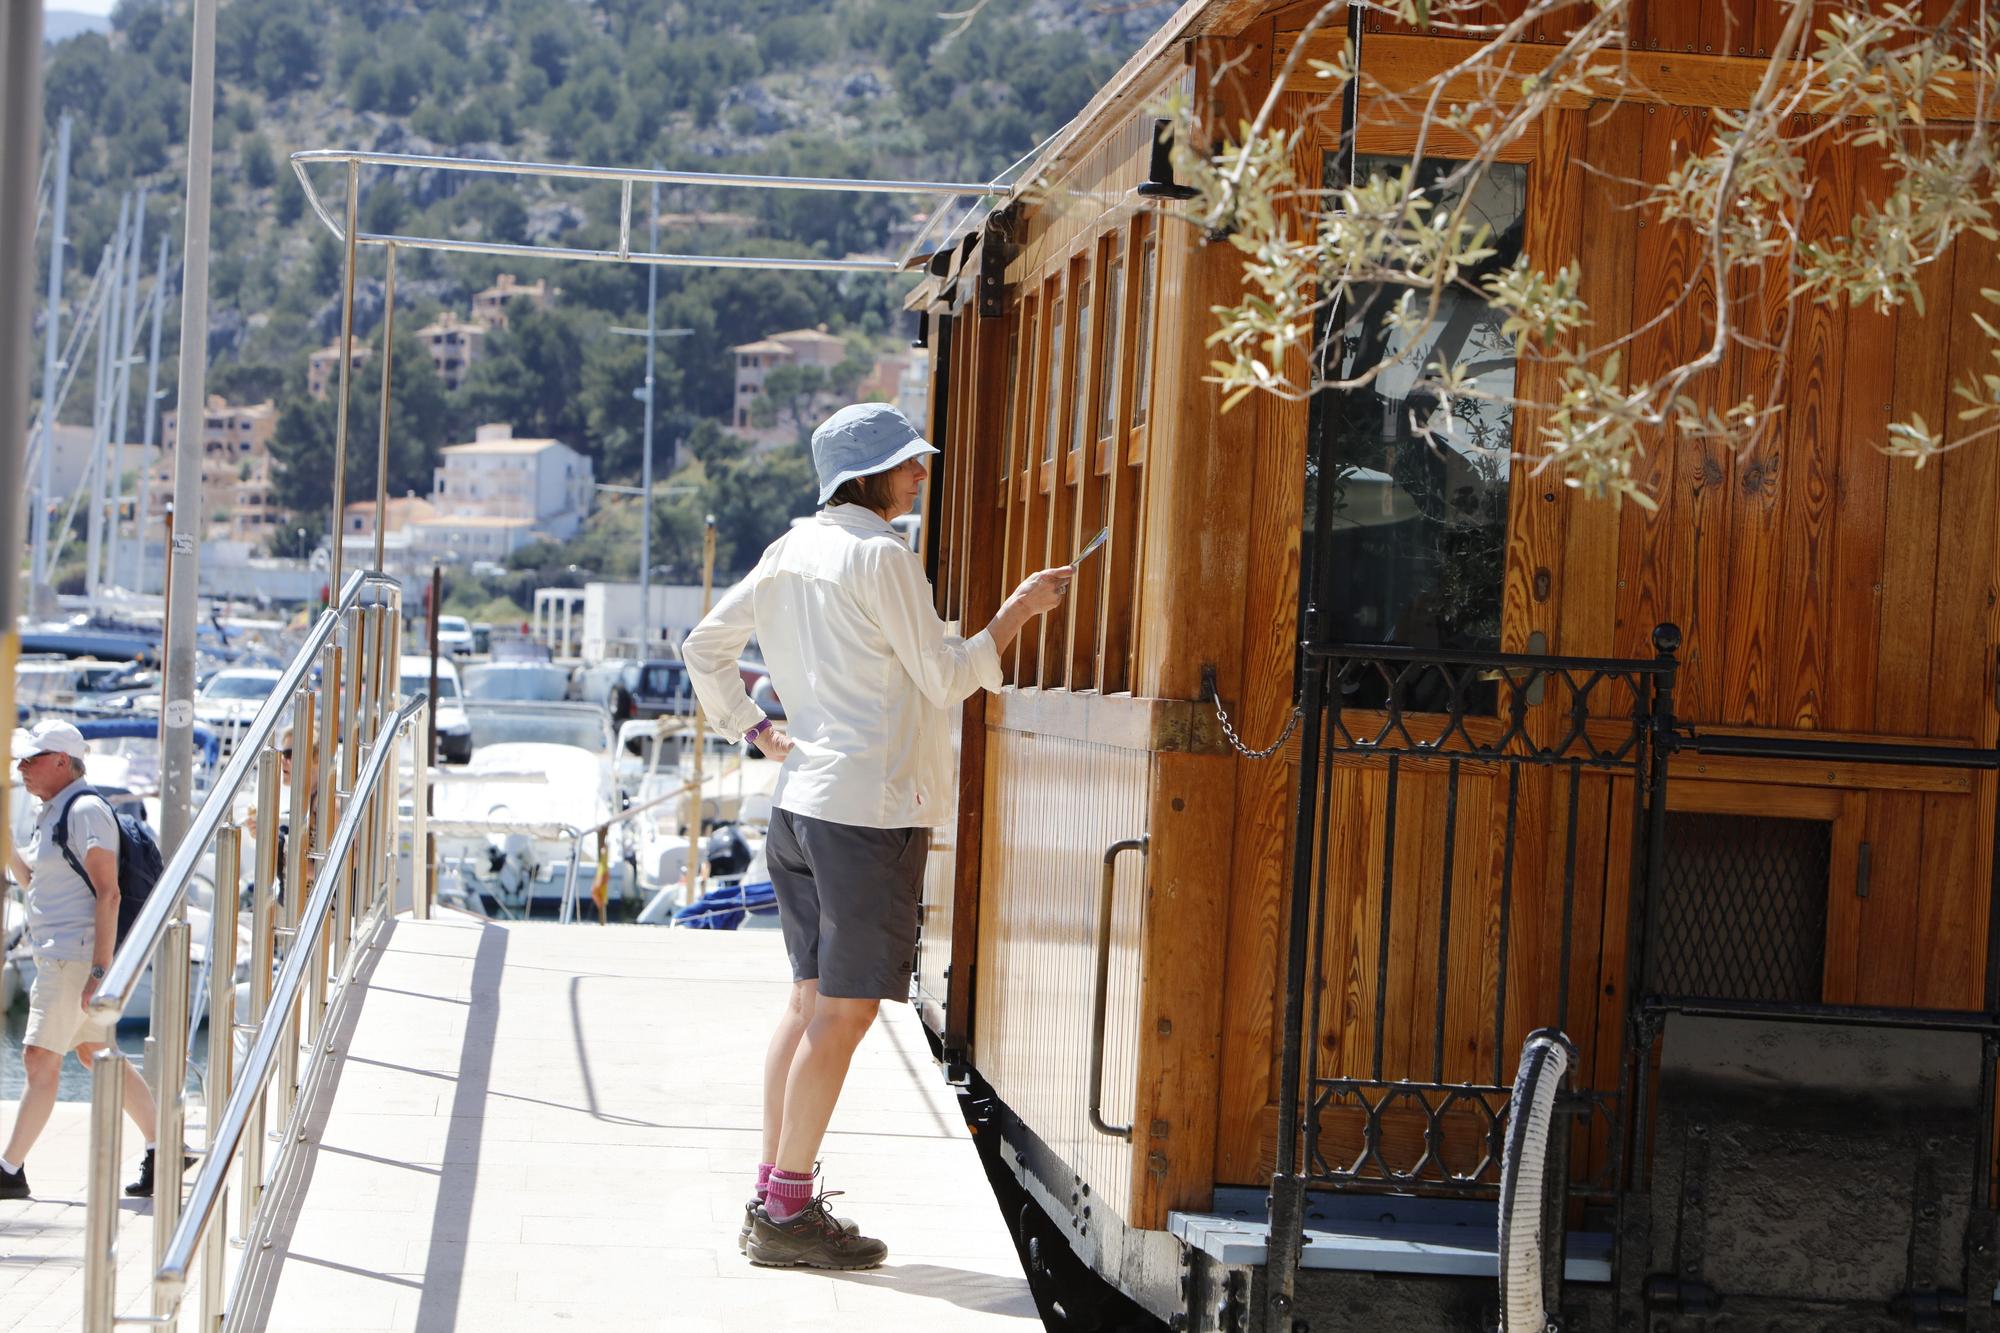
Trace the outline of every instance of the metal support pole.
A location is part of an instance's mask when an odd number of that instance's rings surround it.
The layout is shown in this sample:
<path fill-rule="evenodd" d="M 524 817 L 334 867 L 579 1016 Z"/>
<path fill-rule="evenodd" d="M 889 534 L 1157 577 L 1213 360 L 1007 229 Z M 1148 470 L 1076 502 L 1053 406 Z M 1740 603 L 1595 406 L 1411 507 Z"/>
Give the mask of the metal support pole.
<path fill-rule="evenodd" d="M 426 708 L 419 716 L 413 729 L 411 746 L 413 777 L 411 829 L 412 894 L 411 907 L 414 918 L 422 922 L 431 918 L 434 881 L 428 830 L 430 779 L 429 758 L 432 748 L 432 708 Z"/>
<path fill-rule="evenodd" d="M 656 318 L 658 266 L 648 266 L 648 287 L 644 419 L 642 448 L 640 586 L 640 659 L 651 656 L 652 626 L 650 593 L 651 547 L 650 537 L 653 517 L 653 441 L 655 411 L 655 388 Z M 651 186 L 651 201 L 649 211 L 649 250 L 658 252 L 659 185 L 656 180 Z"/>
<path fill-rule="evenodd" d="M 31 343 L 30 278 L 33 263 L 34 183 L 42 120 L 42 5 L 18 2 L 0 9 L 0 271 L 19 277 L 0 284 L 0 419 L 12 431 L 28 420 L 28 356 Z M 19 445 L 11 438 L 0 450 L 0 495 L 11 499 L 0 506 L 0 558 L 9 574 L 0 580 L 0 714 L 13 716 L 20 594 L 22 507 L 11 498 L 23 495 L 24 463 Z M 0 793 L 0 848 L 8 844 L 7 796 Z M 115 1201 L 90 1216 L 115 1220 Z M 0 738 L 0 761 L 11 767 L 7 740 Z"/>
<path fill-rule="evenodd" d="M 296 948 L 297 932 L 303 918 L 301 907 L 309 893 L 308 877 L 315 773 L 316 695 L 303 691 L 294 702 L 293 769 L 289 809 L 289 828 L 286 851 L 286 890 L 282 907 L 287 953 Z M 279 1075 L 276 1081 L 278 1100 L 272 1111 L 279 1127 L 289 1124 L 298 1079 L 297 1004 L 296 999 L 283 1014 L 274 1016 L 286 1031 L 278 1046 Z"/>
<path fill-rule="evenodd" d="M 275 892 L 277 887 L 279 831 L 284 812 L 280 809 L 281 759 L 277 751 L 268 747 L 260 753 L 256 805 L 256 861 L 252 877 L 252 950 L 249 966 L 249 1005 L 244 1020 L 245 1031 L 260 1031 L 274 1019 L 269 1011 L 275 954 Z M 267 1095 L 259 1098 L 252 1112 L 242 1152 L 240 1234 L 248 1238 L 263 1192 L 263 1150 Z M 302 694 L 294 706 L 309 705 L 311 695 Z M 218 1031 L 211 1017 L 211 1046 Z M 294 744 L 297 740 L 297 726 L 294 722 Z"/>
<path fill-rule="evenodd" d="M 336 786 L 336 749 L 341 736 L 342 673 L 344 648 L 340 644 L 353 642 L 355 631 L 351 617 L 343 615 L 336 646 L 328 651 L 321 670 L 319 713 L 320 740 L 314 781 L 319 813 L 312 830 L 312 852 L 319 860 L 313 876 L 315 884 L 325 871 L 324 857 L 341 809 Z M 309 1042 L 317 1043 L 324 1021 L 329 955 L 332 948 L 332 929 L 323 929 L 313 947 L 310 990 L 306 1002 L 306 1026 Z M 306 900 L 303 894 L 291 895 L 300 909 Z M 306 929 L 301 918 L 300 930 Z"/>
<path fill-rule="evenodd" d="M 373 569 L 383 570 L 386 520 L 387 476 L 389 467 L 396 268 L 396 248 L 393 244 L 386 247 L 386 266 L 382 366 L 374 528 Z"/>
<path fill-rule="evenodd" d="M 118 273 L 123 288 L 122 323 L 115 341 L 117 363 L 115 407 L 112 412 L 108 454 L 109 512 L 106 530 L 106 578 L 113 587 L 120 587 L 119 557 L 121 552 L 120 519 L 122 510 L 124 446 L 127 441 L 131 371 L 138 327 L 137 301 L 143 254 L 144 227 L 147 193 L 143 187 L 138 193 L 124 265 Z"/>
<path fill-rule="evenodd" d="M 153 1258 L 156 1269 L 162 1262 L 180 1214 L 184 1173 L 182 1146 L 185 1139 L 185 1089 L 188 1053 L 187 1032 L 189 996 L 190 927 L 183 918 L 168 924 L 156 959 L 153 991 L 154 1037 L 160 1057 L 157 1096 L 158 1111 L 153 1212 Z M 163 1317 L 172 1313 L 177 1298 L 155 1287 L 152 1314 Z"/>
<path fill-rule="evenodd" d="M 49 507 L 53 503 L 52 486 L 53 435 L 56 415 L 54 410 L 60 369 L 59 339 L 63 279 L 67 246 L 66 221 L 72 118 L 66 111 L 59 119 L 45 321 L 41 397 L 42 426 L 32 529 L 32 586 L 38 590 L 52 580 L 48 563 Z"/>
<path fill-rule="evenodd" d="M 177 407 L 179 412 L 174 471 L 174 508 L 181 521 L 172 539 L 175 556 L 166 597 L 167 655 L 162 707 L 164 746 L 161 789 L 161 846 L 169 857 L 177 848 L 192 818 L 195 653 L 201 514 L 201 417 L 205 396 L 215 31 L 217 0 L 193 0 L 192 59 Z"/>
<path fill-rule="evenodd" d="M 331 541 L 329 590 L 332 596 L 339 597 L 343 572 L 343 519 L 353 337 L 353 308 L 355 279 L 358 190 L 358 163 L 347 163 L 342 289 L 340 356 L 331 516 L 328 531 L 333 534 Z"/>
<path fill-rule="evenodd" d="M 85 1215 L 83 1333 L 111 1333 L 115 1316 L 117 1249 L 120 1191 L 118 1179 L 126 1060 L 114 1043 L 96 1056 L 91 1073 L 90 1146 Z M 20 6 L 38 11 L 40 6 Z"/>
<path fill-rule="evenodd" d="M 113 242 L 106 248 L 99 270 L 106 297 L 96 329 L 96 367 L 93 388 L 93 432 L 86 519 L 86 591 L 93 615 L 97 610 L 97 601 L 102 583 L 102 562 L 104 551 L 104 514 L 115 389 L 117 371 L 116 338 L 122 294 L 122 276 L 128 239 L 131 200 L 129 194 L 121 196 L 119 218 Z"/>
<path fill-rule="evenodd" d="M 705 846 L 701 826 L 703 803 L 702 786 L 704 774 L 705 714 L 697 700 L 694 707 L 693 756 L 688 815 L 686 825 L 689 844 L 684 905 L 693 903 L 699 897 L 700 869 Z M 716 529 L 714 515 L 706 515 L 703 545 L 703 615 L 704 619 L 711 608 L 714 563 L 716 551 Z"/>
<path fill-rule="evenodd" d="M 208 953 L 209 979 L 209 1044 L 205 1115 L 207 1141 L 212 1151 L 216 1127 L 221 1123 L 234 1086 L 235 995 L 237 900 L 240 886 L 241 830 L 234 825 L 224 825 L 218 832 L 215 845 L 215 886 Z M 225 1274 L 228 1243 L 226 1182 L 215 1218 L 208 1227 L 202 1255 L 201 1300 L 198 1328 L 204 1333 L 221 1329 L 225 1305 Z M 244 1156 L 244 1194 L 246 1199 L 254 1193 L 249 1156 Z"/>
<path fill-rule="evenodd" d="M 169 237 L 164 234 L 160 237 L 156 281 L 150 302 L 150 337 L 145 396 L 142 405 L 142 437 L 141 466 L 135 512 L 135 531 L 139 551 L 138 572 L 134 590 L 143 594 L 147 589 L 147 574 L 151 564 L 146 557 L 146 542 L 150 513 L 150 473 L 159 415 L 158 404 L 160 393 L 157 386 L 163 310 L 167 280 Z"/>

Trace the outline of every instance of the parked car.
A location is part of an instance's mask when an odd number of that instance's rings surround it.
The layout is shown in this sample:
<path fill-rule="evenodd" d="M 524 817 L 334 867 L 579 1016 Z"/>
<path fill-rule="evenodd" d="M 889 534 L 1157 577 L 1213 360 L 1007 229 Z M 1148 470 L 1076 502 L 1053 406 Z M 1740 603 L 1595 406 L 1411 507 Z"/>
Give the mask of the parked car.
<path fill-rule="evenodd" d="M 536 702 L 560 702 L 566 699 L 569 682 L 568 669 L 545 663 L 501 661 L 466 666 L 461 677 L 465 697 L 471 701 Z"/>
<path fill-rule="evenodd" d="M 612 657 L 573 668 L 570 677 L 570 698 L 611 708 L 616 690 L 627 667 L 635 664 L 637 659 L 622 657 Z"/>
<path fill-rule="evenodd" d="M 614 719 L 620 721 L 675 715 L 691 715 L 696 708 L 691 685 L 684 662 L 672 659 L 651 659 L 627 664 L 613 689 L 610 706 Z"/>
<path fill-rule="evenodd" d="M 440 653 L 455 656 L 469 656 L 475 651 L 475 641 L 468 621 L 463 616 L 439 615 L 438 620 L 438 644 Z"/>
<path fill-rule="evenodd" d="M 438 672 L 435 715 L 439 757 L 448 762 L 464 763 L 470 759 L 473 748 L 472 732 L 464 710 L 462 693 L 457 668 L 451 661 L 441 656 L 437 665 Z M 408 699 L 429 687 L 430 658 L 426 655 L 408 655 L 401 658 L 401 693 Z"/>

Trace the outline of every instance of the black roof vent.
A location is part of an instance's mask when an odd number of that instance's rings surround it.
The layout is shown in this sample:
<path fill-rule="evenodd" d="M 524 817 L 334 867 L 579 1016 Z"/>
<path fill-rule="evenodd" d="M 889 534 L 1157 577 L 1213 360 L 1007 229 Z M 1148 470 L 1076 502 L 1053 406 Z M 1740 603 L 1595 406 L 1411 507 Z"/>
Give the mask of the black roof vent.
<path fill-rule="evenodd" d="M 1136 193 L 1142 197 L 1181 200 L 1193 198 L 1197 192 L 1193 187 L 1177 184 L 1174 178 L 1171 155 L 1174 140 L 1170 122 L 1164 119 L 1155 120 L 1148 180 L 1136 187 Z"/>

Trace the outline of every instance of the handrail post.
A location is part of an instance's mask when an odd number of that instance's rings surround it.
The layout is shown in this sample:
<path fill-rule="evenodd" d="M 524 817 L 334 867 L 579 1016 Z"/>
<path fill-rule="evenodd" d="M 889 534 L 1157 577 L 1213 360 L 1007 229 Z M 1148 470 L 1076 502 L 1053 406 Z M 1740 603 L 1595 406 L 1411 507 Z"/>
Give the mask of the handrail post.
<path fill-rule="evenodd" d="M 341 752 L 339 793 L 340 813 L 344 816 L 353 799 L 360 766 L 364 703 L 364 677 L 372 649 L 372 618 L 368 607 L 357 607 L 352 613 L 353 633 L 345 664 L 340 721 Z M 354 897 L 356 864 L 351 856 L 338 884 L 330 962 L 331 975 L 338 978 L 344 966 L 351 937 L 351 915 Z"/>
<path fill-rule="evenodd" d="M 380 805 L 379 877 L 386 900 L 385 916 L 394 914 L 395 905 L 399 834 L 397 819 L 400 794 L 400 774 L 393 757 L 400 751 L 401 736 L 399 732 L 387 741 L 392 756 L 382 786 L 385 793 Z M 393 594 L 381 609 L 383 614 L 377 695 L 378 704 L 373 729 L 379 733 L 401 706 L 400 655 L 402 622 L 399 608 Z"/>
<path fill-rule="evenodd" d="M 208 953 L 209 969 L 209 1053 L 205 1117 L 210 1146 L 233 1090 L 237 900 L 240 886 L 241 829 L 227 824 L 218 832 L 215 851 L 216 878 Z M 228 1232 L 226 1221 L 210 1224 L 203 1253 L 199 1330 L 204 1333 L 219 1329 L 222 1323 Z M 244 1158 L 243 1195 L 247 1201 L 255 1194 L 250 1158 Z M 268 749 L 260 758 L 260 796 L 264 785 L 262 780 L 271 770 Z M 218 1215 L 226 1220 L 226 1191 Z M 260 831 L 271 827 L 260 822 Z"/>
<path fill-rule="evenodd" d="M 257 863 L 253 874 L 252 897 L 253 944 L 249 972 L 249 1030 L 260 1031 L 276 1017 L 270 1011 L 270 982 L 275 960 L 275 899 L 278 869 L 278 844 L 282 813 L 280 808 L 281 756 L 268 746 L 260 755 L 257 807 Z M 259 1097 L 244 1149 L 240 1194 L 240 1234 L 248 1238 L 262 1198 L 264 1181 L 263 1160 L 267 1098 Z M 300 743 L 299 720 L 294 712 L 294 748 Z M 298 703 L 309 708 L 310 695 L 303 695 Z M 216 1029 L 212 1019 L 210 1042 L 214 1045 Z"/>
<path fill-rule="evenodd" d="M 312 798 L 318 789 L 314 784 L 318 768 L 316 740 L 320 734 L 316 720 L 319 699 L 306 692 L 292 708 L 292 819 L 284 851 L 287 860 L 284 866 L 284 951 L 298 950 L 298 925 L 310 886 L 306 881 L 312 865 L 305 856 L 312 847 Z M 298 1005 L 295 1001 L 276 1017 L 287 1035 L 278 1045 L 278 1104 L 274 1110 L 280 1129 L 292 1121 L 292 1099 L 298 1090 Z"/>
<path fill-rule="evenodd" d="M 418 715 L 411 733 L 412 745 L 413 788 L 411 821 L 412 913 L 416 921 L 430 920 L 432 913 L 433 878 L 428 826 L 430 739 L 434 701 L 427 701 L 426 708 Z"/>
<path fill-rule="evenodd" d="M 112 1333 L 115 1311 L 119 1188 L 118 1177 L 126 1060 L 114 1042 L 96 1057 L 91 1073 L 90 1152 L 86 1198 L 83 1333 Z"/>
<path fill-rule="evenodd" d="M 313 875 L 314 887 L 325 872 L 324 858 L 339 815 L 337 787 L 337 749 L 342 736 L 340 703 L 342 697 L 344 655 L 353 638 L 352 620 L 343 614 L 338 637 L 323 664 L 318 712 L 320 735 L 314 793 L 319 812 L 312 829 L 312 851 L 320 859 Z M 316 1042 L 323 1022 L 332 932 L 315 933 L 311 986 L 306 1000 L 304 1017 L 308 1041 Z M 296 896 L 301 909 L 309 897 L 303 891 Z M 307 924 L 302 920 L 297 923 L 302 931 Z"/>
<path fill-rule="evenodd" d="M 153 1255 L 155 1271 L 163 1264 L 168 1241 L 178 1221 L 184 1177 L 182 1146 L 185 1136 L 185 1098 L 190 947 L 190 928 L 184 915 L 169 922 L 157 958 L 153 992 L 153 1005 L 159 1055 L 159 1068 L 153 1210 Z M 155 1316 L 172 1315 L 177 1298 L 154 1285 L 152 1311 Z"/>

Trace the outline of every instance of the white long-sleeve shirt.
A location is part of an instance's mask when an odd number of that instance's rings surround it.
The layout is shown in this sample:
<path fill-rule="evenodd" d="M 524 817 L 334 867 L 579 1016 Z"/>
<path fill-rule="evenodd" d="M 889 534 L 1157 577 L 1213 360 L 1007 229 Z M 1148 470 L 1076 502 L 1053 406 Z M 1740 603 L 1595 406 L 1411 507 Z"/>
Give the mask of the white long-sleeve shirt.
<path fill-rule="evenodd" d="M 955 807 L 950 758 L 950 709 L 980 688 L 998 690 L 1002 684 L 998 651 L 986 630 L 963 639 L 937 616 L 920 562 L 891 525 L 860 505 L 832 505 L 772 543 L 748 577 L 731 589 L 687 638 L 682 652 L 698 698 L 712 724 L 725 735 L 742 735 L 765 716 L 744 690 L 736 662 L 754 633 L 786 712 L 785 728 L 795 745 L 780 772 L 773 805 L 795 813 L 861 827 L 895 828 L 947 823 Z"/>

